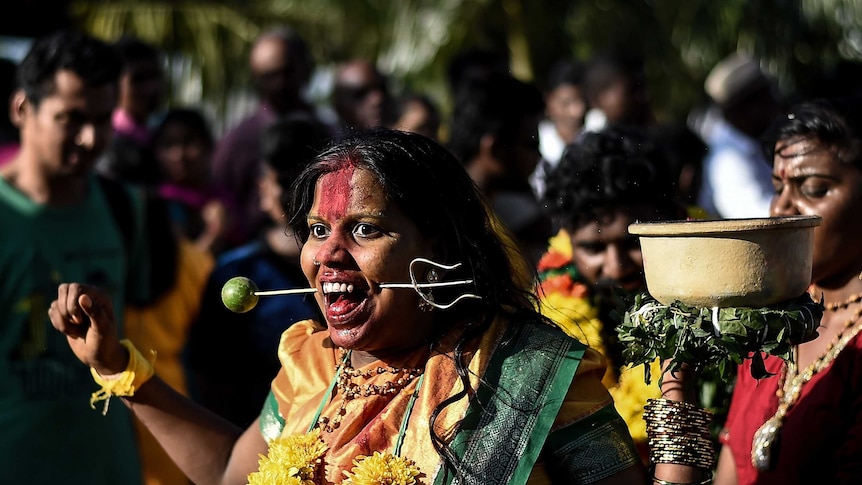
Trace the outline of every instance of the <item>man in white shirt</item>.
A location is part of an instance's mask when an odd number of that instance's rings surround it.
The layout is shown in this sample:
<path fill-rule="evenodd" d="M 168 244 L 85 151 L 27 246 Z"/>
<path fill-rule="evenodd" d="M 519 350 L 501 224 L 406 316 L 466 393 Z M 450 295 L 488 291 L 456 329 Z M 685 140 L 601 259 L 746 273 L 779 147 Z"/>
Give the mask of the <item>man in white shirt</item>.
<path fill-rule="evenodd" d="M 701 134 L 710 148 L 704 161 L 702 186 L 697 203 L 713 217 L 727 218 L 767 217 L 769 213 L 769 204 L 774 191 L 771 180 L 771 167 L 760 148 L 759 139 L 777 114 L 779 106 L 773 83 L 761 70 L 758 62 L 746 55 L 733 54 L 716 65 L 706 79 L 705 88 L 715 106 L 709 113 L 712 121 L 704 125 L 710 128 Z"/>

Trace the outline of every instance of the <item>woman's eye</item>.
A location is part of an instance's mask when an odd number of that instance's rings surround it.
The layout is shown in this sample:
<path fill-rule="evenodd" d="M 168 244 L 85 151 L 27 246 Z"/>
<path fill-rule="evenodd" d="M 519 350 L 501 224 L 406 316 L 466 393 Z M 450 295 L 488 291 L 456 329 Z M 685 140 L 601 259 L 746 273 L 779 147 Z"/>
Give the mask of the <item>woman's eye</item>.
<path fill-rule="evenodd" d="M 353 230 L 353 234 L 357 237 L 362 238 L 371 238 L 375 237 L 380 234 L 381 231 L 375 226 L 370 224 L 364 223 L 360 223 L 355 226 Z"/>
<path fill-rule="evenodd" d="M 803 194 L 807 197 L 818 198 L 825 196 L 829 191 L 830 187 L 824 184 L 817 183 L 815 184 L 803 184 L 800 189 Z"/>
<path fill-rule="evenodd" d="M 324 225 L 320 223 L 315 223 L 310 226 L 309 230 L 310 236 L 317 239 L 321 239 L 326 237 L 329 233 L 328 228 Z"/>

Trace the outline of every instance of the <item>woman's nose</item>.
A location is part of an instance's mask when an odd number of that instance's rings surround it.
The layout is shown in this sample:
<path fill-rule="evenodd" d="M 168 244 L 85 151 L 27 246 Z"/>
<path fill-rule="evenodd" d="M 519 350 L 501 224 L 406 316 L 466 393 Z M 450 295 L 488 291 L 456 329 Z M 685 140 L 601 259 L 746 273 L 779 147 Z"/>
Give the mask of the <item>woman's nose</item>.
<path fill-rule="evenodd" d="M 780 192 L 775 194 L 771 200 L 770 209 L 770 215 L 774 217 L 777 216 L 784 216 L 799 215 L 799 211 L 797 209 L 789 190 L 785 189 Z"/>
<path fill-rule="evenodd" d="M 322 243 L 315 255 L 314 259 L 319 262 L 324 266 L 341 266 L 350 262 L 351 258 L 346 242 L 343 237 L 334 232 Z"/>

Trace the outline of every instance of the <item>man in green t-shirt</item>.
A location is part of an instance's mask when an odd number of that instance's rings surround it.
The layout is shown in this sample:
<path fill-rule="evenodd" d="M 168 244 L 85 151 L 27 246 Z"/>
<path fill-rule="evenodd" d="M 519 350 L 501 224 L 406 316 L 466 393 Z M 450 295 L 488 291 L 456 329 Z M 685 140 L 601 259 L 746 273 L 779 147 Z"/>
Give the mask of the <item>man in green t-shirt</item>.
<path fill-rule="evenodd" d="M 111 114 L 116 104 L 120 63 L 110 46 L 76 32 L 62 32 L 36 42 L 17 70 L 19 88 L 11 98 L 11 117 L 21 132 L 21 152 L 0 171 L 0 353 L 0 455 L 6 457 L 0 467 L 0 482 L 39 484 L 133 484 L 141 482 L 140 467 L 129 412 L 118 402 L 107 411 L 90 409 L 90 394 L 97 389 L 88 371 L 72 354 L 64 336 L 53 330 L 46 311 L 60 281 L 80 281 L 110 289 L 122 308 L 124 298 L 145 290 L 143 250 L 135 237 L 126 237 L 121 224 L 140 229 L 140 202 L 128 191 L 128 220 L 117 217 L 110 206 L 116 204 L 96 178 L 92 167 L 112 137 Z"/>

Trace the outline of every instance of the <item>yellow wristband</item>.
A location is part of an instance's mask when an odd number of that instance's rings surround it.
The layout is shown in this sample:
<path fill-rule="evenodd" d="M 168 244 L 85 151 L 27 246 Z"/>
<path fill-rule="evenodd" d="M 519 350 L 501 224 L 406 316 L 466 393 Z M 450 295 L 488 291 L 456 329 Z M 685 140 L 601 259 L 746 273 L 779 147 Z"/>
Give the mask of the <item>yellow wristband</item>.
<path fill-rule="evenodd" d="M 90 400 L 90 406 L 95 410 L 95 403 L 105 400 L 103 414 L 107 413 L 110 396 L 117 396 L 124 397 L 133 396 L 137 389 L 153 376 L 154 370 L 152 362 L 146 360 L 129 339 L 119 341 L 129 351 L 129 361 L 125 370 L 118 374 L 106 377 L 99 374 L 95 369 L 91 367 L 91 373 L 95 381 L 102 388 L 92 394 Z M 156 355 L 153 351 L 153 361 Z"/>

